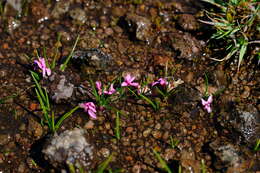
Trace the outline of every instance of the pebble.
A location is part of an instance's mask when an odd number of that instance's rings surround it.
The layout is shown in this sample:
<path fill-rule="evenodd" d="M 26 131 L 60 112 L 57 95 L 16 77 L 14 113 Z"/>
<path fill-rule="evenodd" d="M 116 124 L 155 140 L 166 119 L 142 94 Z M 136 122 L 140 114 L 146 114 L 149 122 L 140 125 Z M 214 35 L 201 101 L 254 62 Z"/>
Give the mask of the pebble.
<path fill-rule="evenodd" d="M 85 129 L 93 129 L 94 127 L 94 122 L 91 120 L 87 122 L 84 126 Z"/>
<path fill-rule="evenodd" d="M 149 128 L 147 129 L 143 132 L 143 136 L 146 137 L 151 133 L 152 129 Z"/>
<path fill-rule="evenodd" d="M 244 99 L 249 97 L 250 95 L 250 87 L 246 86 L 244 86 L 244 90 L 242 94 L 241 93 L 241 98 L 243 98 Z"/>
<path fill-rule="evenodd" d="M 131 133 L 133 132 L 134 128 L 132 127 L 127 127 L 126 129 L 126 133 L 130 134 Z"/>
<path fill-rule="evenodd" d="M 160 139 L 162 135 L 162 133 L 161 132 L 156 130 L 157 131 L 153 131 L 152 134 L 155 139 Z"/>
<path fill-rule="evenodd" d="M 10 136 L 7 134 L 0 134 L 0 145 L 6 145 L 10 140 Z"/>

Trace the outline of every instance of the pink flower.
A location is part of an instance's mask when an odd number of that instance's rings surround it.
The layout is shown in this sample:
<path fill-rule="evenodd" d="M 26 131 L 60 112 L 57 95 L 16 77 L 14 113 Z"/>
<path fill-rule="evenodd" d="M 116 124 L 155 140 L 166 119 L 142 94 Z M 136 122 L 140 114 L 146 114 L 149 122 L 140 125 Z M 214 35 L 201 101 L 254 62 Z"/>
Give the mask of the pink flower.
<path fill-rule="evenodd" d="M 46 67 L 45 59 L 43 58 L 39 58 L 39 60 L 35 60 L 34 63 L 36 63 L 38 66 L 42 71 L 43 77 L 46 77 L 46 72 L 48 77 L 49 76 L 51 75 L 51 69 Z"/>
<path fill-rule="evenodd" d="M 102 93 L 102 88 L 101 87 L 102 85 L 100 81 L 96 81 L 95 83 L 96 85 L 97 90 L 98 88 L 98 94 L 101 95 Z"/>
<path fill-rule="evenodd" d="M 212 101 L 213 103 L 213 98 L 211 94 L 208 98 L 208 100 L 206 101 L 203 99 L 201 99 L 202 105 L 203 105 L 205 110 L 207 110 L 208 113 L 211 113 L 212 111 L 211 106 L 210 108 Z"/>
<path fill-rule="evenodd" d="M 135 78 L 136 77 L 133 77 L 129 74 L 127 74 L 124 78 L 124 82 L 120 85 L 123 86 L 130 86 L 137 87 L 138 89 L 139 85 L 139 84 L 135 82 L 133 82 Z"/>
<path fill-rule="evenodd" d="M 159 78 L 159 79 L 151 84 L 153 86 L 158 85 L 156 84 L 160 84 L 162 86 L 166 86 L 168 84 L 167 80 L 163 78 Z"/>
<path fill-rule="evenodd" d="M 104 91 L 104 94 L 111 95 L 116 92 L 116 91 L 113 86 L 114 85 L 113 82 L 110 86 L 109 90 L 108 91 Z"/>
<path fill-rule="evenodd" d="M 79 107 L 83 108 L 85 112 L 88 112 L 89 116 L 95 119 L 97 118 L 96 115 L 97 110 L 96 112 L 96 108 L 95 104 L 92 102 L 85 102 L 87 103 L 83 103 L 79 104 Z"/>

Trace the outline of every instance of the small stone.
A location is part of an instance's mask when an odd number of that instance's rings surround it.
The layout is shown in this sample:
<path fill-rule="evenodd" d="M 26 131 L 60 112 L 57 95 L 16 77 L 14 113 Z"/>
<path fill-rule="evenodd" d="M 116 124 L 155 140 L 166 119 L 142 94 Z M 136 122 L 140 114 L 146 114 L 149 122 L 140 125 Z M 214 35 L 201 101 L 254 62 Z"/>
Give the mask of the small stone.
<path fill-rule="evenodd" d="M 0 145 L 6 145 L 10 140 L 10 136 L 7 134 L 0 134 Z"/>
<path fill-rule="evenodd" d="M 147 129 L 143 132 L 143 136 L 146 137 L 151 133 L 152 129 L 149 128 Z"/>
<path fill-rule="evenodd" d="M 194 77 L 194 73 L 193 72 L 189 72 L 185 77 L 185 79 L 184 77 L 185 82 L 189 83 L 192 82 L 192 81 Z"/>
<path fill-rule="evenodd" d="M 134 128 L 132 127 L 127 127 L 126 129 L 126 133 L 130 134 L 131 133 L 133 132 Z"/>
<path fill-rule="evenodd" d="M 26 124 L 22 123 L 19 128 L 20 131 L 22 131 L 26 130 Z"/>
<path fill-rule="evenodd" d="M 184 30 L 188 31 L 197 30 L 199 26 L 194 16 L 195 15 L 187 14 L 181 14 L 180 16 L 179 14 L 178 23 Z"/>
<path fill-rule="evenodd" d="M 83 24 L 85 23 L 87 19 L 86 16 L 85 11 L 80 8 L 76 8 L 74 9 L 69 12 L 70 16 L 73 20 L 77 21 Z"/>
<path fill-rule="evenodd" d="M 85 129 L 93 129 L 94 127 L 94 122 L 91 120 L 87 122 L 84 126 Z"/>
<path fill-rule="evenodd" d="M 110 153 L 110 150 L 106 148 L 101 148 L 99 152 L 100 152 L 102 156 L 106 158 L 109 157 Z"/>
<path fill-rule="evenodd" d="M 155 129 L 159 130 L 161 127 L 161 125 L 162 124 L 158 123 L 155 125 Z"/>
<path fill-rule="evenodd" d="M 250 95 L 250 87 L 246 86 L 245 85 L 243 93 L 241 95 L 242 98 L 244 99 L 249 97 Z"/>
<path fill-rule="evenodd" d="M 36 121 L 34 119 L 30 118 L 29 121 L 28 127 L 27 130 L 30 135 L 32 135 L 38 139 L 42 136 L 43 132 L 42 126 Z"/>
<path fill-rule="evenodd" d="M 159 139 L 161 138 L 162 134 L 161 132 L 156 130 L 157 131 L 153 131 L 152 134 L 154 138 Z"/>

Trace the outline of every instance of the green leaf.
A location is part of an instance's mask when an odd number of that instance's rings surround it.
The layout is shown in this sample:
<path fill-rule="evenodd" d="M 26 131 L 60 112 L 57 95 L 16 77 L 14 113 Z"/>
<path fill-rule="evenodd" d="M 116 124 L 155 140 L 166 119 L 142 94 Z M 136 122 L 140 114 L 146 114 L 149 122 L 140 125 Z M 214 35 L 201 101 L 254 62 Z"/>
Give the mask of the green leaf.
<path fill-rule="evenodd" d="M 240 67 L 240 66 L 243 59 L 245 55 L 247 48 L 248 42 L 246 39 L 242 44 L 240 50 L 239 57 L 238 68 L 238 72 Z"/>

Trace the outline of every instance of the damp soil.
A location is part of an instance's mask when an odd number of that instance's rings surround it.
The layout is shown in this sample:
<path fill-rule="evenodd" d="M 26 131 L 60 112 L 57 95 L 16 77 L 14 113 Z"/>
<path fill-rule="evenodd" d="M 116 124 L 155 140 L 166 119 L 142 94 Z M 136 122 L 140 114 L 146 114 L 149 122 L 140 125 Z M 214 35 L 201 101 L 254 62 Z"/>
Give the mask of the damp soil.
<path fill-rule="evenodd" d="M 47 57 L 53 58 L 56 52 L 58 57 L 56 70 L 57 75 L 63 75 L 69 83 L 76 88 L 89 87 L 90 80 L 108 83 L 125 74 L 130 73 L 135 76 L 137 82 L 148 77 L 152 81 L 165 76 L 175 80 L 181 79 L 183 83 L 176 87 L 176 92 L 166 100 L 160 97 L 156 98 L 161 102 L 160 109 L 156 111 L 147 103 L 132 97 L 125 98 L 112 103 L 111 106 L 121 111 L 120 120 L 120 139 L 116 138 L 115 132 L 116 112 L 108 109 L 97 110 L 97 119 L 91 119 L 85 111 L 79 109 L 70 117 L 64 121 L 57 134 L 77 127 L 85 129 L 97 151 L 99 157 L 91 163 L 91 167 L 97 168 L 111 153 L 115 156 L 108 166 L 113 170 L 119 169 L 123 172 L 165 172 L 153 152 L 153 148 L 157 151 L 175 173 L 181 166 L 183 172 L 201 172 L 202 163 L 205 163 L 206 172 L 253 172 L 260 171 L 259 163 L 259 152 L 253 150 L 256 142 L 259 138 L 259 120 L 260 98 L 259 87 L 260 81 L 259 66 L 252 60 L 242 64 L 238 72 L 236 61 L 224 62 L 217 62 L 212 60 L 216 55 L 216 50 L 211 50 L 207 44 L 213 30 L 208 26 L 199 22 L 203 10 L 207 8 L 206 4 L 199 1 L 192 0 L 178 1 L 151 0 L 139 1 L 95 1 L 73 0 L 53 2 L 36 0 L 31 2 L 27 1 L 21 8 L 16 4 L 4 3 L 6 9 L 1 13 L 0 22 L 0 164 L 0 172 L 8 173 L 39 172 L 60 172 L 62 168 L 56 168 L 43 157 L 42 150 L 47 138 L 51 135 L 47 126 L 41 124 L 42 114 L 40 106 L 35 93 L 33 80 L 30 75 L 30 70 L 35 70 L 34 63 L 36 56 L 36 49 L 42 57 L 45 48 Z M 74 94 L 63 100 L 52 100 L 51 104 L 57 118 L 84 101 L 93 99 L 88 94 Z M 213 95 L 212 114 L 207 113 L 201 104 L 201 98 L 205 98 L 205 73 L 208 79 L 208 93 Z M 60 72 L 58 67 L 69 54 L 78 35 L 80 40 L 75 50 L 76 51 L 65 72 Z M 50 94 L 54 94 L 53 85 L 57 85 L 58 81 L 54 82 L 45 79 L 40 82 L 47 88 Z M 59 35 L 61 39 L 58 45 L 57 41 Z M 175 145 L 170 145 L 175 141 L 179 142 Z"/>

